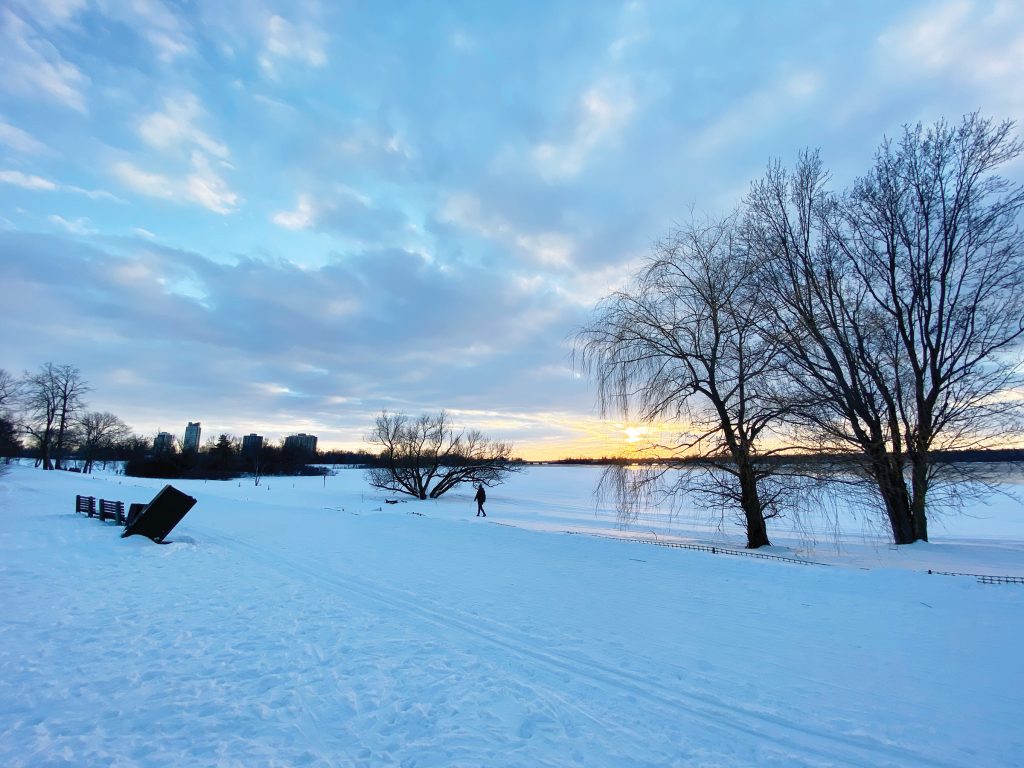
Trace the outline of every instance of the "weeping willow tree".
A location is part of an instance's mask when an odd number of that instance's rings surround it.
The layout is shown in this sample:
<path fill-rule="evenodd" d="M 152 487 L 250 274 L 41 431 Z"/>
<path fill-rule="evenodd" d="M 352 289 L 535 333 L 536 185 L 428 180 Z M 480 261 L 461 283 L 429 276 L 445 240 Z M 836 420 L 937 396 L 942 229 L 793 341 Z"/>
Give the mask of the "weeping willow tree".
<path fill-rule="evenodd" d="M 610 467 L 601 483 L 612 490 L 621 516 L 629 519 L 648 506 L 679 500 L 683 494 L 695 495 L 716 509 L 737 511 L 746 531 L 748 548 L 770 545 L 766 521 L 779 514 L 783 485 L 773 481 L 781 466 L 762 445 L 773 427 L 779 423 L 786 402 L 778 390 L 784 380 L 776 338 L 763 332 L 761 321 L 766 311 L 755 281 L 756 266 L 748 256 L 735 216 L 678 228 L 654 247 L 652 255 L 627 288 L 610 295 L 599 304 L 590 323 L 576 335 L 575 356 L 580 366 L 596 380 L 599 406 L 604 415 L 673 426 L 673 440 L 647 446 L 648 452 L 671 460 L 634 467 Z"/>

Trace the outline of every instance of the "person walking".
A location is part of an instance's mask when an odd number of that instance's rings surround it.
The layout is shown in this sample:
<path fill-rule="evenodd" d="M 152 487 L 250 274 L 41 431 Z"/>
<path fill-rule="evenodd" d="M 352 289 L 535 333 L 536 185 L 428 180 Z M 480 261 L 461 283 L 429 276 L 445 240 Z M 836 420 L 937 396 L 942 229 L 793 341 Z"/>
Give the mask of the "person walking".
<path fill-rule="evenodd" d="M 478 487 L 475 499 L 478 507 L 477 516 L 487 516 L 483 506 L 486 499 L 486 494 L 482 482 Z"/>

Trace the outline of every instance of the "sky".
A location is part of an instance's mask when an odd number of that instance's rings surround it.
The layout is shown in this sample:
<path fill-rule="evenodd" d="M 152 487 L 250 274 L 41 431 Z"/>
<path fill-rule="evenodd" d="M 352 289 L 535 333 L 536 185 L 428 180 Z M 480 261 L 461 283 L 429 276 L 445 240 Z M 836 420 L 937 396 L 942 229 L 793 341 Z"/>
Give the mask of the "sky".
<path fill-rule="evenodd" d="M 791 163 L 801 148 L 816 147 L 841 186 L 866 169 L 879 142 L 908 123 L 954 120 L 972 110 L 997 119 L 1024 119 L 1024 4 L 1017 2 L 691 2 L 548 0 L 541 2 L 277 2 L 273 0 L 1 0 L 0 10 L 0 367 L 16 375 L 49 362 L 76 365 L 91 387 L 88 406 L 120 415 L 138 434 L 183 433 L 187 421 L 201 421 L 204 435 L 316 433 L 321 447 L 360 448 L 378 412 L 449 412 L 455 422 L 510 442 L 524 459 L 622 453 L 643 427 L 599 418 L 593 384 L 572 365 L 572 339 L 600 298 L 625 283 L 660 237 L 692 214 L 717 216 L 733 208 L 772 158 Z M 1006 175 L 1024 177 L 1019 162 Z"/>

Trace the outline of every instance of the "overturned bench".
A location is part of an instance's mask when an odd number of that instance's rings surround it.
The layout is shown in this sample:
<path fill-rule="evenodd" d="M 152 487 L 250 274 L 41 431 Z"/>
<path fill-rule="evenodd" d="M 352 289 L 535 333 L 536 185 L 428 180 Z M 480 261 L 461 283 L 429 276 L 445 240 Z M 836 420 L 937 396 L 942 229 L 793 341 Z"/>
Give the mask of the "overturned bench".
<path fill-rule="evenodd" d="M 143 535 L 158 543 L 162 543 L 165 538 L 195 504 L 197 500 L 170 485 L 165 485 L 147 505 L 131 504 L 125 529 L 120 536 Z"/>

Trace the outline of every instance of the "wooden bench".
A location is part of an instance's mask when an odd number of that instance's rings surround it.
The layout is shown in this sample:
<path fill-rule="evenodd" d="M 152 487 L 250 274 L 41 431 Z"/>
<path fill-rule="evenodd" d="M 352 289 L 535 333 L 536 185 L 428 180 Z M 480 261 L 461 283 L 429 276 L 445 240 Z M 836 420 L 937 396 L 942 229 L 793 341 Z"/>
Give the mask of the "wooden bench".
<path fill-rule="evenodd" d="M 89 496 L 76 495 L 76 505 L 75 512 L 81 514 L 85 514 L 90 517 L 96 516 L 96 501 L 95 497 Z"/>
<path fill-rule="evenodd" d="M 121 525 L 125 525 L 126 521 L 123 502 L 100 499 L 98 516 L 101 521 L 109 519 L 114 520 Z"/>

